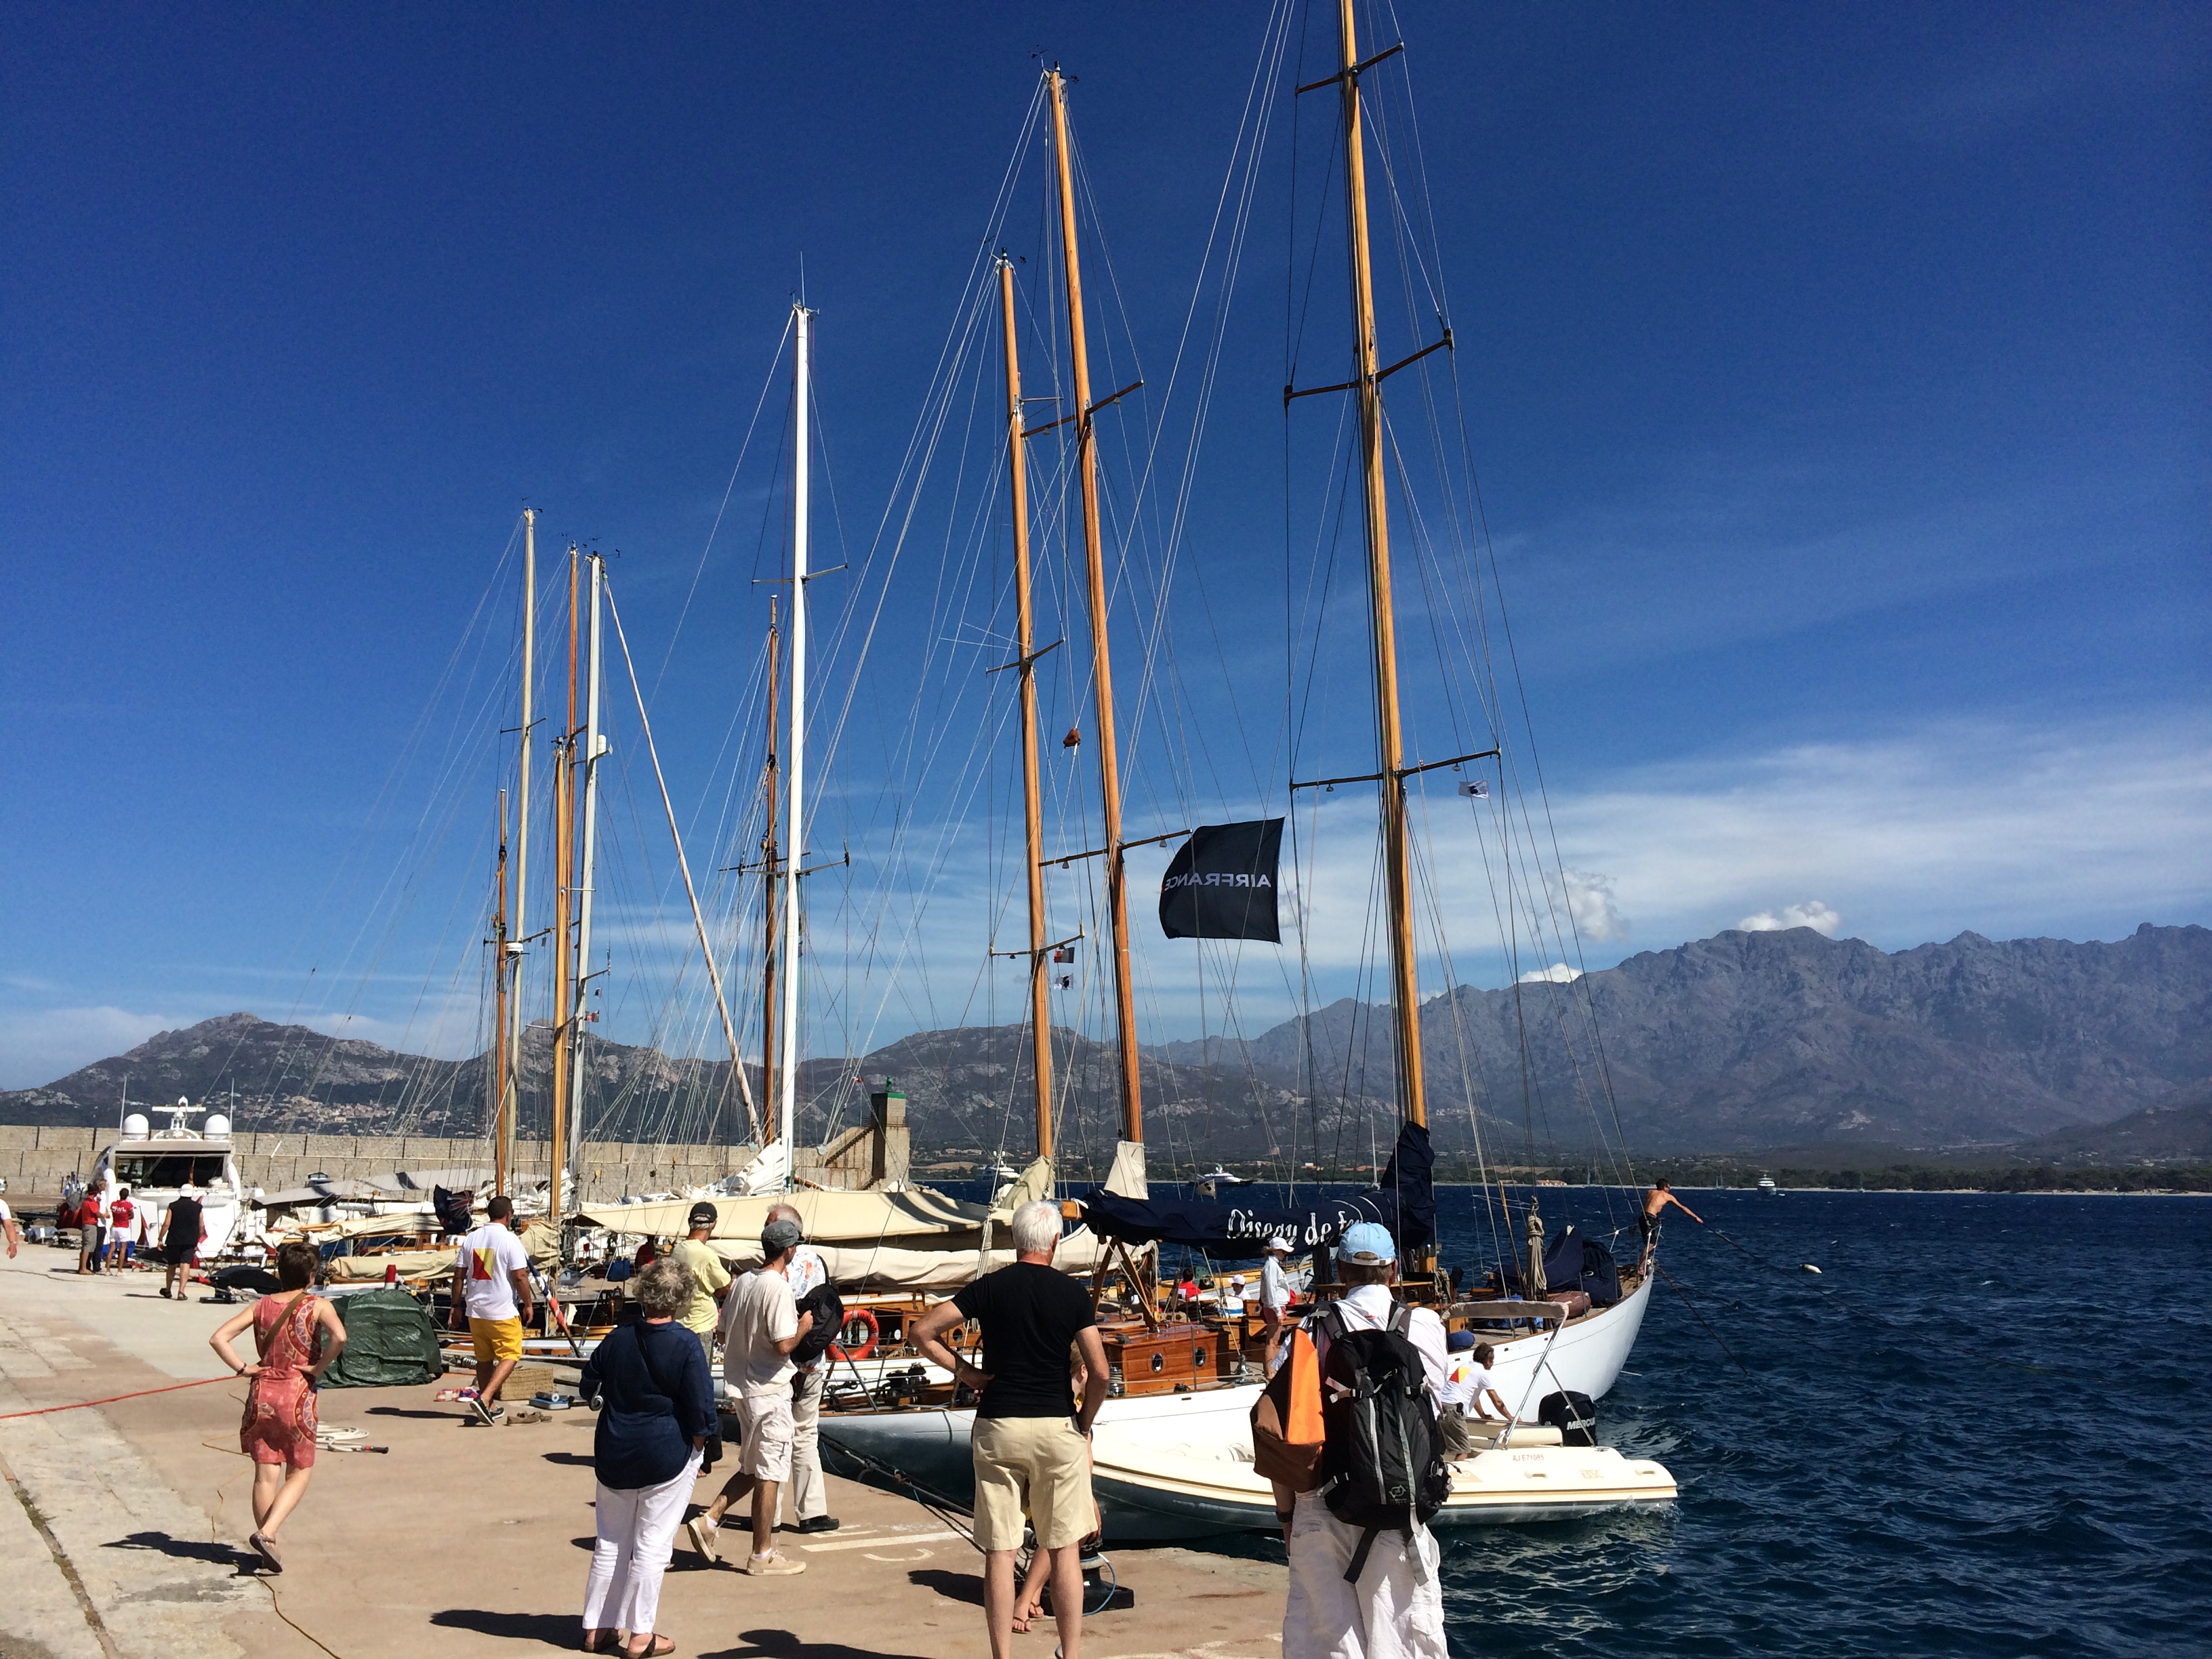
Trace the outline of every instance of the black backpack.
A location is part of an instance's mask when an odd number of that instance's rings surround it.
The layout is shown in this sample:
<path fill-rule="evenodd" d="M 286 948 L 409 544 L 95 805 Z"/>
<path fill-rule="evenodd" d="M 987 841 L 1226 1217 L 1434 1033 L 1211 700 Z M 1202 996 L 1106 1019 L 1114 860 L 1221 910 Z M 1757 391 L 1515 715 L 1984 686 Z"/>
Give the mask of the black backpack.
<path fill-rule="evenodd" d="M 1356 1583 L 1375 1538 L 1384 1528 L 1399 1528 L 1410 1541 L 1416 1525 L 1425 1525 L 1443 1504 L 1450 1492 L 1450 1475 L 1421 1357 L 1407 1338 L 1411 1310 L 1399 1304 L 1384 1328 L 1349 1327 L 1339 1305 L 1331 1304 L 1320 1317 L 1329 1342 L 1322 1376 L 1324 1443 L 1320 1489 L 1336 1518 L 1365 1530 L 1344 1577 Z"/>
<path fill-rule="evenodd" d="M 826 1283 L 817 1286 L 799 1302 L 796 1312 L 813 1314 L 815 1322 L 806 1335 L 793 1349 L 789 1356 L 794 1364 L 803 1367 L 818 1362 L 841 1334 L 844 1319 L 843 1304 L 832 1285 Z"/>

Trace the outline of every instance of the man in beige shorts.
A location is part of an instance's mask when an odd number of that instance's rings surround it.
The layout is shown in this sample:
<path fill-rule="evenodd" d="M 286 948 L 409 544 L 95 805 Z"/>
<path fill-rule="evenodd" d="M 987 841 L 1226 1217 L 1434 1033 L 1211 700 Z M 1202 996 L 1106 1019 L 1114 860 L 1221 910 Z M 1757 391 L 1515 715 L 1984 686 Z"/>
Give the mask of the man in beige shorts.
<path fill-rule="evenodd" d="M 1088 1436 L 1109 1388 L 1109 1366 L 1087 1289 L 1050 1265 L 1062 1231 L 1058 1205 L 1036 1200 L 1017 1209 L 1011 1226 L 1017 1261 L 968 1284 L 951 1300 L 932 1308 L 912 1330 L 915 1344 L 925 1356 L 980 1393 L 971 1443 L 975 1487 L 975 1541 L 987 1554 L 984 1611 L 993 1659 L 1010 1659 L 1016 1596 L 1015 1563 L 1026 1523 L 1034 1528 L 1037 1550 L 1050 1555 L 1052 1595 L 1061 1659 L 1079 1659 L 1083 1610 L 1081 1540 L 1096 1528 Z M 985 1365 L 981 1370 L 951 1352 L 941 1339 L 966 1318 L 980 1323 Z M 1082 1403 L 1073 1404 L 1070 1357 L 1079 1348 L 1087 1372 Z"/>
<path fill-rule="evenodd" d="M 795 1369 L 788 1355 L 811 1328 L 811 1316 L 798 1314 L 787 1274 L 800 1238 L 799 1226 L 787 1218 L 769 1221 L 762 1235 L 763 1266 L 736 1280 L 724 1304 L 722 1330 L 725 1383 L 737 1393 L 742 1437 L 738 1469 L 702 1516 L 685 1523 L 692 1546 L 711 1564 L 718 1556 L 717 1533 L 723 1516 L 737 1500 L 750 1493 L 752 1549 L 743 1571 L 752 1576 L 790 1576 L 804 1571 L 805 1564 L 774 1550 L 774 1532 L 781 1486 L 790 1479 L 794 1434 L 791 1389 Z"/>

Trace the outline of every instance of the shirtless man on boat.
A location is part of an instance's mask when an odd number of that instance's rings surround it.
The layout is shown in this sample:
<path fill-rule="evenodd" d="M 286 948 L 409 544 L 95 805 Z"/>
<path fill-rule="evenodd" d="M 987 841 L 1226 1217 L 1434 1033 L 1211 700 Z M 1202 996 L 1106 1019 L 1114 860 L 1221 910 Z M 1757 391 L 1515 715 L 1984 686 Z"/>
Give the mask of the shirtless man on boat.
<path fill-rule="evenodd" d="M 1638 1220 L 1642 1245 L 1638 1265 L 1640 1269 L 1648 1267 L 1656 1246 L 1660 1230 L 1660 1217 L 1669 1204 L 1680 1209 L 1699 1224 L 1705 1224 L 1698 1216 L 1671 1192 L 1669 1181 L 1662 1177 L 1656 1180 L 1647 1193 Z"/>

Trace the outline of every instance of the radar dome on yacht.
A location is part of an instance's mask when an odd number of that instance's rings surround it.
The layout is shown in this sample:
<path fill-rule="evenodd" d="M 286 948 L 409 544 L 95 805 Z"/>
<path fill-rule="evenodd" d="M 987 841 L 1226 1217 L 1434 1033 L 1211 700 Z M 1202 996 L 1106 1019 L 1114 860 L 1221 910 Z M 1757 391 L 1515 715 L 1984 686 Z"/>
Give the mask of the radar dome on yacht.
<path fill-rule="evenodd" d="M 179 1095 L 176 1103 L 179 1108 L 189 1108 L 190 1103 L 188 1096 Z"/>
<path fill-rule="evenodd" d="M 131 1113 L 125 1115 L 122 1127 L 123 1137 L 127 1139 L 146 1139 L 151 1132 L 149 1121 L 143 1114 Z"/>
<path fill-rule="evenodd" d="M 204 1127 L 204 1134 L 209 1139 L 220 1139 L 228 1137 L 231 1129 L 231 1122 L 228 1117 L 219 1113 L 208 1116 Z"/>

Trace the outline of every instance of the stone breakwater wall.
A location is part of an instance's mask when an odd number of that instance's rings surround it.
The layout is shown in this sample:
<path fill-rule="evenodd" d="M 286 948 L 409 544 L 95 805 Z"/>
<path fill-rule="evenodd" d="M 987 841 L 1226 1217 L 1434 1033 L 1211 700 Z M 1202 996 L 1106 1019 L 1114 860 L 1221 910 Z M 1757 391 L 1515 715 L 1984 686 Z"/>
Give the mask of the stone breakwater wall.
<path fill-rule="evenodd" d="M 244 1182 L 271 1193 L 301 1186 L 317 1171 L 337 1180 L 372 1178 L 394 1170 L 489 1170 L 494 1160 L 490 1144 L 482 1139 L 242 1133 L 232 1138 Z M 608 1200 L 632 1193 L 678 1190 L 717 1180 L 743 1164 L 750 1152 L 724 1146 L 586 1142 L 581 1152 L 582 1198 L 586 1202 Z M 15 1209 L 48 1207 L 57 1201 L 64 1177 L 89 1173 L 101 1149 L 118 1139 L 115 1129 L 0 1125 L 0 1175 L 8 1180 L 8 1199 Z M 517 1146 L 517 1164 L 524 1178 L 544 1179 L 548 1169 L 547 1149 L 543 1142 L 523 1142 Z"/>

